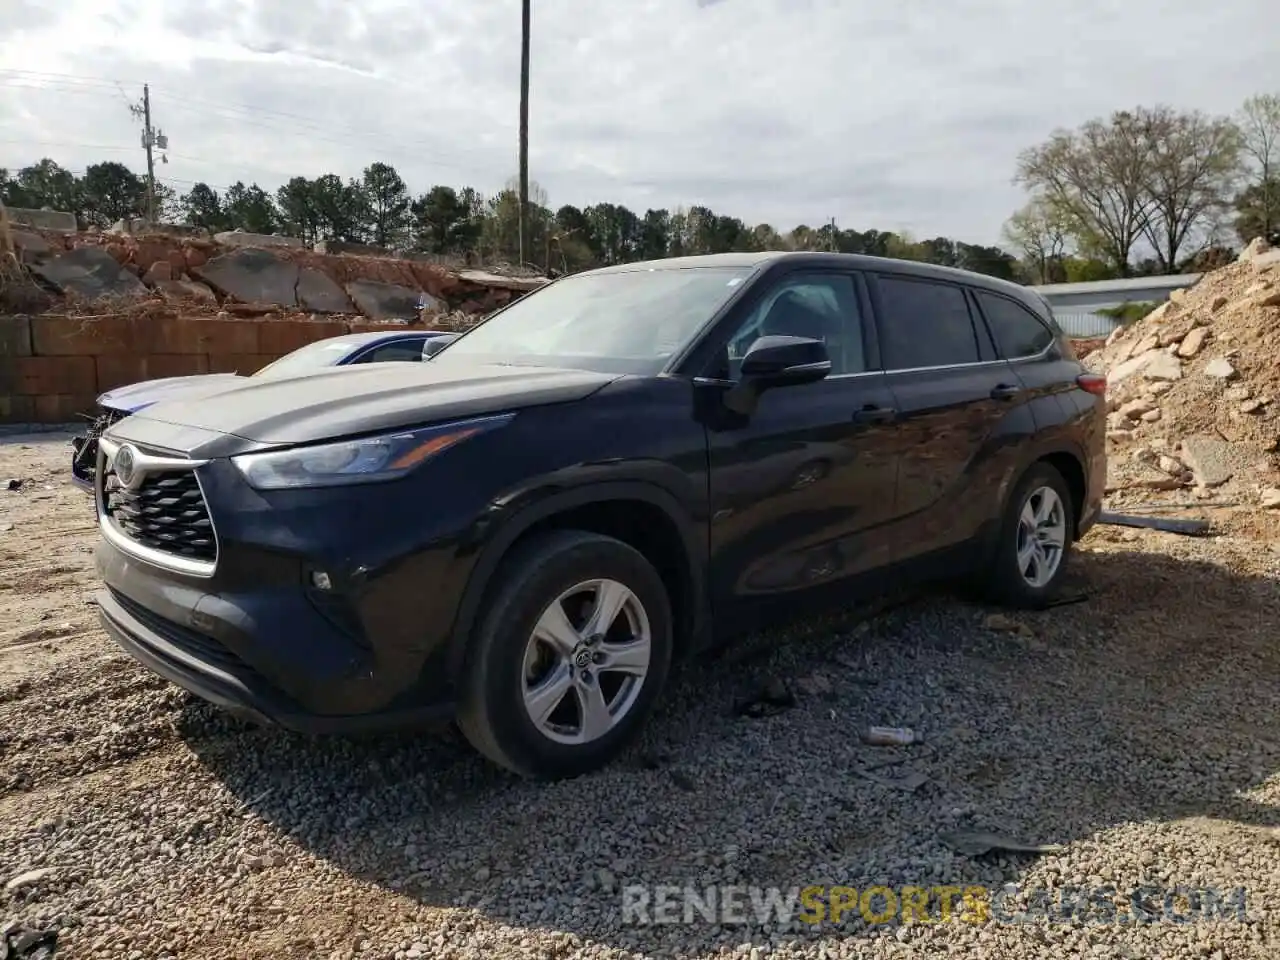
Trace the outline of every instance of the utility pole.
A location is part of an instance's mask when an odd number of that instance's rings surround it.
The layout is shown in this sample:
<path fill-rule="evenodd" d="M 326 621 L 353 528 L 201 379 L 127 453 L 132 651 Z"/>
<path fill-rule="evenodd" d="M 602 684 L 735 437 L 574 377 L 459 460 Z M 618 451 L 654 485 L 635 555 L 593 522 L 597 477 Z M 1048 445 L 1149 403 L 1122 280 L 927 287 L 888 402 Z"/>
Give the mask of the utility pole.
<path fill-rule="evenodd" d="M 143 143 L 146 151 L 147 161 L 147 222 L 152 225 L 155 221 L 155 185 L 153 147 L 154 141 L 154 134 L 152 129 L 149 93 L 149 86 L 144 84 L 143 104 L 144 110 L 144 130 Z"/>
<path fill-rule="evenodd" d="M 528 217 L 528 112 L 530 61 L 530 34 L 531 0 L 522 0 L 522 36 L 519 141 L 519 257 L 521 269 L 524 265 L 527 243 Z"/>
<path fill-rule="evenodd" d="M 146 219 L 149 224 L 155 224 L 155 200 L 156 196 L 154 166 L 154 149 L 166 150 L 168 145 L 167 138 L 161 131 L 156 130 L 152 127 L 149 85 L 144 84 L 142 102 L 138 105 L 130 105 L 129 109 L 134 116 L 143 119 L 143 131 L 141 141 L 146 154 L 147 164 L 146 209 Z M 162 162 L 167 163 L 167 156 L 162 156 Z"/>
<path fill-rule="evenodd" d="M 831 252 L 838 252 L 836 217 L 831 217 L 830 222 L 829 247 Z"/>

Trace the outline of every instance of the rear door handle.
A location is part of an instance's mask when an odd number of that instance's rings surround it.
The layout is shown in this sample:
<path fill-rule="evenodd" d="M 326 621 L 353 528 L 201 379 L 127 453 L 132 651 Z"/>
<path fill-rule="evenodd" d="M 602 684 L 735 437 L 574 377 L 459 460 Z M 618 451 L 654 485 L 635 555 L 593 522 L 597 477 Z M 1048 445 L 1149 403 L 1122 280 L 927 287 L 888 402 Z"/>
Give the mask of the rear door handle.
<path fill-rule="evenodd" d="M 872 405 L 867 405 L 853 414 L 853 421 L 861 423 L 885 423 L 893 421 L 898 416 L 895 408 Z"/>
<path fill-rule="evenodd" d="M 1022 393 L 1023 388 L 1019 386 L 1004 384 L 999 384 L 991 390 L 990 395 L 992 399 L 1001 400 L 1005 400 L 1012 399 Z"/>

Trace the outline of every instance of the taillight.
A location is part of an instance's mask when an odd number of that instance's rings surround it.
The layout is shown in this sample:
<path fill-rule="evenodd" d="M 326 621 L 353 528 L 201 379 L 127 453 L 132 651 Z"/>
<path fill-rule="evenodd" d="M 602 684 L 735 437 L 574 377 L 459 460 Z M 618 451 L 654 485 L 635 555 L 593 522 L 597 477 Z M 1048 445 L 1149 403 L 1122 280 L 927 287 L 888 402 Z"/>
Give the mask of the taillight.
<path fill-rule="evenodd" d="M 1096 374 L 1080 374 L 1076 379 L 1078 386 L 1082 389 L 1096 396 L 1103 397 L 1106 392 L 1107 380 L 1105 376 Z"/>

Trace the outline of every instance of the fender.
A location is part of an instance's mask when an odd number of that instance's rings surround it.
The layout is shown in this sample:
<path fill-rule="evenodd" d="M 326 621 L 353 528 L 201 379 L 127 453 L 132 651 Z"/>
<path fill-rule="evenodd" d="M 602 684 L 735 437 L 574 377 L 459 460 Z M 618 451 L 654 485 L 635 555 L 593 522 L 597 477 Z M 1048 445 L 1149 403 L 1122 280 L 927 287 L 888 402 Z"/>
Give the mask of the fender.
<path fill-rule="evenodd" d="M 706 548 L 705 535 L 699 544 L 696 533 L 702 527 L 694 521 L 686 507 L 667 489 L 652 482 L 632 480 L 598 481 L 568 489 L 560 489 L 539 497 L 502 521 L 495 531 L 489 534 L 469 575 L 453 626 L 447 660 L 450 677 L 455 683 L 461 675 L 472 631 L 480 604 L 498 566 L 516 540 L 537 523 L 553 515 L 590 504 L 613 500 L 640 500 L 659 508 L 671 518 L 680 532 L 695 598 L 693 628 L 696 636 L 702 631 L 707 617 L 704 599 Z"/>
<path fill-rule="evenodd" d="M 1052 438 L 1037 445 L 1029 446 L 1025 455 L 1020 460 L 1016 468 L 1011 470 L 1002 483 L 1000 491 L 1000 503 L 1005 504 L 1012 489 L 1035 463 L 1049 456 L 1057 454 L 1065 454 L 1072 457 L 1080 467 L 1085 476 L 1084 502 L 1087 506 L 1089 499 L 1089 478 L 1086 465 L 1088 461 L 1081 447 L 1073 441 L 1062 438 Z M 1078 528 L 1082 518 L 1076 517 L 1076 524 Z"/>

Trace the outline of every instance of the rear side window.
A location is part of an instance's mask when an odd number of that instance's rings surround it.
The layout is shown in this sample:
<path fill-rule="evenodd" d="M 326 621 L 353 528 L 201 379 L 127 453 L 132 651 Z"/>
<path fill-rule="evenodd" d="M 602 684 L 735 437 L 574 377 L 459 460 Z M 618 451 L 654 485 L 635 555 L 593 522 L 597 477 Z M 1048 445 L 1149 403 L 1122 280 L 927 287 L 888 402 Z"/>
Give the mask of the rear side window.
<path fill-rule="evenodd" d="M 961 287 L 928 281 L 880 275 L 877 280 L 881 304 L 880 343 L 885 370 L 897 370 L 980 362 L 979 348 L 966 297 Z"/>
<path fill-rule="evenodd" d="M 1023 306 L 1009 299 L 982 291 L 975 291 L 980 307 L 1004 359 L 1014 359 L 1037 355 L 1049 347 L 1054 338 L 1053 332 L 1033 314 Z"/>

